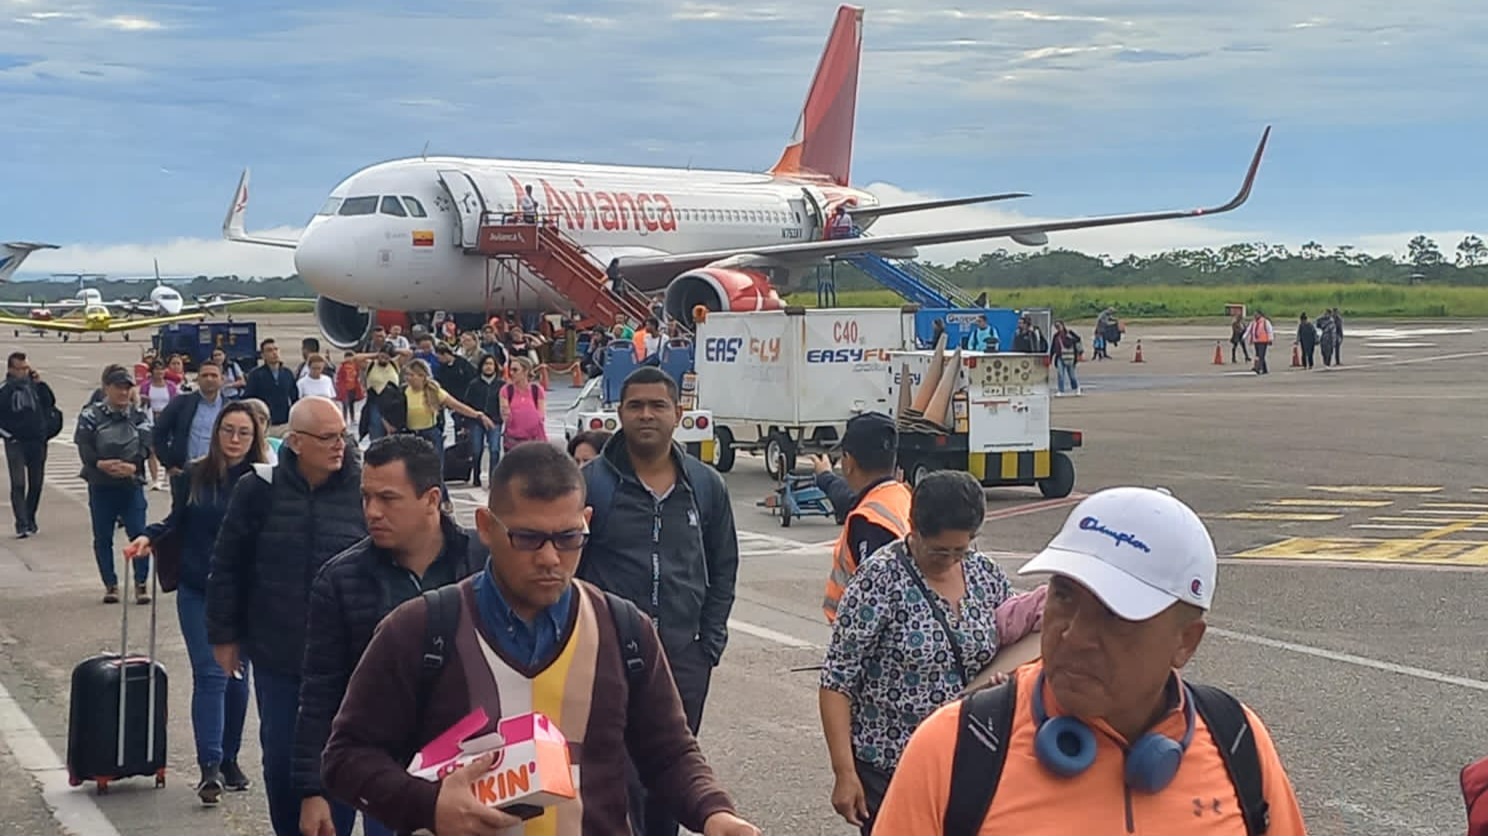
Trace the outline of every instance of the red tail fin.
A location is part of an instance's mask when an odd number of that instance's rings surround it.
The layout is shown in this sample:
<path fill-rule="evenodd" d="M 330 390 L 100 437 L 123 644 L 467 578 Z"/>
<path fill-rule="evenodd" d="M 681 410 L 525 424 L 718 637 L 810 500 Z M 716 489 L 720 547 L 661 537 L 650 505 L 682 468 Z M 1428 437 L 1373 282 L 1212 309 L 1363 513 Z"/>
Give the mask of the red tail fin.
<path fill-rule="evenodd" d="M 835 21 L 790 143 L 770 171 L 774 175 L 813 178 L 827 178 L 838 185 L 847 186 L 849 182 L 862 35 L 863 8 L 843 4 L 838 10 Z"/>

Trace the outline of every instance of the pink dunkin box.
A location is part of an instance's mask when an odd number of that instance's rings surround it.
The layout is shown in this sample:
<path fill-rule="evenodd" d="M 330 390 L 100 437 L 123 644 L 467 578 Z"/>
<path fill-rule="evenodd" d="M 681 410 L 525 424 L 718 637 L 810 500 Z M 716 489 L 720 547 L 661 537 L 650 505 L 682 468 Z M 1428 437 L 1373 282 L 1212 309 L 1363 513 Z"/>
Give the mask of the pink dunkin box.
<path fill-rule="evenodd" d="M 505 809 L 525 819 L 541 814 L 543 808 L 575 798 L 567 740 L 559 729 L 542 713 L 529 713 L 501 719 L 497 732 L 479 735 L 480 730 L 488 726 L 489 718 L 483 709 L 478 708 L 418 752 L 408 767 L 410 775 L 437 782 L 486 752 L 499 751 L 491 770 L 472 784 L 472 792 L 487 806 Z"/>

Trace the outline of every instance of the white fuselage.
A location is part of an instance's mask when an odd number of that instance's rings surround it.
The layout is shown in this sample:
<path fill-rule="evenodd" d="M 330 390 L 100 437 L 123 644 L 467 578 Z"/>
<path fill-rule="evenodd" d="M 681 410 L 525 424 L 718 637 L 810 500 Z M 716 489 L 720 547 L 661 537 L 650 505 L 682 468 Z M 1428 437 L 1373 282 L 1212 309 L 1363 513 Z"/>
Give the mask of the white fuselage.
<path fill-rule="evenodd" d="M 466 253 L 465 245 L 475 243 L 482 211 L 490 224 L 521 215 L 527 185 L 541 214 L 554 221 L 602 268 L 612 257 L 669 254 L 789 243 L 819 238 L 827 205 L 849 198 L 862 207 L 879 205 L 872 195 L 855 189 L 794 182 L 756 173 L 445 157 L 397 160 L 366 167 L 339 184 L 302 234 L 295 253 L 296 271 L 316 293 L 347 304 L 383 310 L 468 312 L 498 309 L 566 309 L 567 303 L 523 266 Z M 638 282 L 645 290 L 658 289 L 666 283 Z"/>

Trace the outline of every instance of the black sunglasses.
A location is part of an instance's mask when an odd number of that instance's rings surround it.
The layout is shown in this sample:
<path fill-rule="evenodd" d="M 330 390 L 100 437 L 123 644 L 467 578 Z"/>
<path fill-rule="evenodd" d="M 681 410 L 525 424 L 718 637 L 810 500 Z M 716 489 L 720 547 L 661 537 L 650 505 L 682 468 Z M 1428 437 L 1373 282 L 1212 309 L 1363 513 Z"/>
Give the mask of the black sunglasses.
<path fill-rule="evenodd" d="M 539 550 L 550 541 L 554 546 L 555 550 L 569 552 L 581 549 L 586 545 L 589 535 L 587 528 L 557 532 L 545 532 L 510 529 L 503 521 L 493 516 L 492 519 L 506 531 L 509 541 L 514 549 L 531 552 Z"/>

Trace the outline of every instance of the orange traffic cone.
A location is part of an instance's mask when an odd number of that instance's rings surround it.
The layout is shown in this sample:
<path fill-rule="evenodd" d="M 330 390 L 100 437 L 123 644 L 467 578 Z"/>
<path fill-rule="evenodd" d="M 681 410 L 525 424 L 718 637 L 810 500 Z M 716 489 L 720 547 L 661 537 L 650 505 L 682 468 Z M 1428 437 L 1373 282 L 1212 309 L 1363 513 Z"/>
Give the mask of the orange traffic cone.
<path fill-rule="evenodd" d="M 1136 363 L 1144 363 L 1141 341 L 1138 340 L 1133 357 L 1131 362 Z"/>
<path fill-rule="evenodd" d="M 585 382 L 585 376 L 582 370 L 582 364 L 576 361 L 572 365 L 572 385 L 576 388 L 583 386 Z"/>
<path fill-rule="evenodd" d="M 1220 341 L 1216 341 L 1213 363 L 1215 365 L 1225 365 L 1222 354 L 1222 350 Z"/>
<path fill-rule="evenodd" d="M 1291 367 L 1302 367 L 1299 343 L 1294 343 L 1291 362 Z"/>

